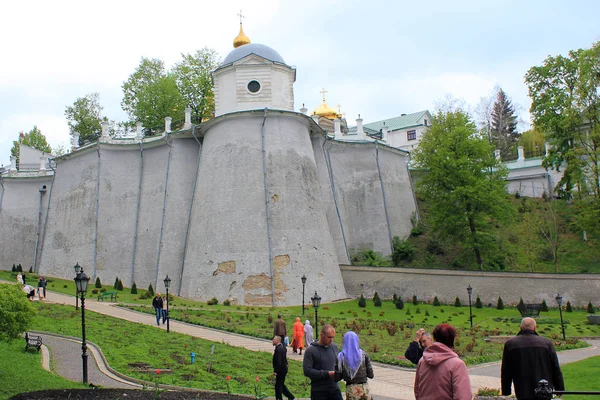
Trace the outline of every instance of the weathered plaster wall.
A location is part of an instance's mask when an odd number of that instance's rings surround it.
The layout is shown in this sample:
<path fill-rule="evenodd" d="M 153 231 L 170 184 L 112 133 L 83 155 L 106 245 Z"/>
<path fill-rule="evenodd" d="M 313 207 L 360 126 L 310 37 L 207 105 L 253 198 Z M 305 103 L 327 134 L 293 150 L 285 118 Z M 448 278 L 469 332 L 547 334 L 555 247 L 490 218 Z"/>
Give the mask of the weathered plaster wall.
<path fill-rule="evenodd" d="M 549 305 L 556 304 L 554 298 L 558 292 L 562 295 L 565 303 L 569 301 L 575 306 L 586 306 L 589 300 L 594 304 L 600 303 L 600 274 L 574 275 L 509 273 L 453 271 L 394 268 L 384 268 L 341 266 L 342 273 L 348 296 L 357 297 L 362 294 L 366 297 L 372 297 L 375 291 L 383 298 L 391 298 L 395 293 L 405 299 L 411 299 L 414 294 L 420 300 L 431 301 L 436 295 L 441 302 L 453 303 L 457 295 L 463 304 L 468 304 L 467 285 L 473 287 L 473 303 L 478 295 L 484 304 L 496 304 L 500 295 L 505 303 L 517 304 L 522 296 L 525 303 L 540 303 L 544 298 Z"/>
<path fill-rule="evenodd" d="M 11 269 L 13 264 L 21 264 L 25 270 L 34 265 L 34 257 L 38 226 L 38 219 L 40 199 L 40 188 L 46 184 L 47 190 L 42 199 L 42 230 L 46 213 L 51 177 L 11 178 L 4 178 L 3 183 L 4 189 L 0 186 L 0 195 L 2 199 L 0 211 L 0 236 L 2 245 L 0 245 L 0 269 Z M 37 246 L 41 247 L 41 243 Z"/>

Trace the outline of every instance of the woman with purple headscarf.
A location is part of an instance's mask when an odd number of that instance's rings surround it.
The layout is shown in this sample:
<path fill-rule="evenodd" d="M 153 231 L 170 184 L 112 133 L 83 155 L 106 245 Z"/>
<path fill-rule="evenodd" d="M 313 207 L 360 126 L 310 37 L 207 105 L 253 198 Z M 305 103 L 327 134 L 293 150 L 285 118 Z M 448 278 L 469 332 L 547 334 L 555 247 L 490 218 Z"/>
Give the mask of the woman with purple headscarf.
<path fill-rule="evenodd" d="M 338 355 L 338 371 L 342 378 L 346 383 L 346 400 L 373 400 L 367 382 L 367 378 L 373 379 L 374 375 L 369 356 L 360 347 L 358 335 L 352 331 L 348 331 L 343 338 L 343 349 Z"/>

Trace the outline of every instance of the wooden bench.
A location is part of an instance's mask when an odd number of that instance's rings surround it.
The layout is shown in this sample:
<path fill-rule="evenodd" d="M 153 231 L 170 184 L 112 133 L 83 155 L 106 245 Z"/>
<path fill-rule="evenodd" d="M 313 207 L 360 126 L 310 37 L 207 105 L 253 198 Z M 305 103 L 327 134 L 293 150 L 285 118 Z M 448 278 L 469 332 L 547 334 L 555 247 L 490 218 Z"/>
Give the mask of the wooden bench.
<path fill-rule="evenodd" d="M 106 292 L 102 293 L 99 293 L 98 296 L 98 301 L 104 301 L 105 298 L 109 298 L 110 296 L 110 301 L 116 302 L 118 297 L 118 292 Z"/>
<path fill-rule="evenodd" d="M 540 315 L 540 312 L 542 308 L 542 304 L 518 304 L 517 308 L 521 314 L 521 317 L 535 317 Z"/>
<path fill-rule="evenodd" d="M 29 347 L 36 347 L 38 352 L 40 349 L 42 345 L 42 337 L 40 336 L 34 335 L 30 335 L 27 331 L 25 334 L 26 345 L 25 350 L 27 351 Z"/>

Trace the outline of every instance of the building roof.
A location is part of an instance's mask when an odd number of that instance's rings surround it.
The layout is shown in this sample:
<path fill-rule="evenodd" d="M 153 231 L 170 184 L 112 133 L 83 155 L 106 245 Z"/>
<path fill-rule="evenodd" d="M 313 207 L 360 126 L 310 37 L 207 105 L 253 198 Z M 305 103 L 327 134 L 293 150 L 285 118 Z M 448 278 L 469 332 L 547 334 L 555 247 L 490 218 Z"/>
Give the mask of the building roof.
<path fill-rule="evenodd" d="M 384 124 L 388 127 L 388 131 L 395 131 L 404 129 L 416 126 L 423 125 L 420 121 L 423 117 L 427 116 L 428 118 L 432 118 L 428 110 L 424 110 L 415 113 L 402 115 L 400 116 L 387 119 L 366 124 L 364 124 L 365 132 L 368 128 L 377 132 L 382 128 Z"/>
<path fill-rule="evenodd" d="M 271 48 L 265 45 L 261 44 L 256 44 L 250 43 L 238 47 L 231 51 L 225 58 L 223 62 L 219 68 L 233 63 L 251 54 L 254 54 L 270 61 L 285 64 L 285 62 L 278 52 Z"/>

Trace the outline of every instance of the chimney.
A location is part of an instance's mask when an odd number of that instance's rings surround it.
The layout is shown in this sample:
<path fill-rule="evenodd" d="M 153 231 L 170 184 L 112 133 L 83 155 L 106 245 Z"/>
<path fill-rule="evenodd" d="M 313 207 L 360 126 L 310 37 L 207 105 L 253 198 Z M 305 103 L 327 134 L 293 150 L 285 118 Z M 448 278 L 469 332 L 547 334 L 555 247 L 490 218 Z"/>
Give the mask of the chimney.
<path fill-rule="evenodd" d="M 136 125 L 136 139 L 138 140 L 142 140 L 143 136 L 143 129 L 142 122 L 137 122 Z"/>
<path fill-rule="evenodd" d="M 302 107 L 300 110 L 301 113 L 307 115 L 308 109 L 306 108 L 304 103 L 303 102 Z"/>
<path fill-rule="evenodd" d="M 334 119 L 334 135 L 335 139 L 341 139 L 343 135 L 341 129 L 341 121 L 339 118 L 335 118 L 337 119 Z"/>
<path fill-rule="evenodd" d="M 101 137 L 104 142 L 110 138 L 109 133 L 109 124 L 107 121 L 103 121 L 102 124 L 102 132 Z"/>
<path fill-rule="evenodd" d="M 8 171 L 17 171 L 16 161 L 16 157 L 15 156 L 11 156 L 10 159 L 11 164 L 10 165 L 10 170 Z"/>
<path fill-rule="evenodd" d="M 385 124 L 385 121 L 381 130 L 382 134 L 382 136 L 381 140 L 387 142 L 388 140 L 388 128 Z"/>
<path fill-rule="evenodd" d="M 79 144 L 80 139 L 80 135 L 78 132 L 74 132 L 73 134 L 72 141 L 72 150 L 74 151 L 78 149 L 80 145 Z"/>
<path fill-rule="evenodd" d="M 46 156 L 47 155 L 43 154 L 40 157 L 40 162 L 39 171 L 41 172 L 46 170 Z"/>
<path fill-rule="evenodd" d="M 170 117 L 165 117 L 165 131 L 166 133 L 170 133 L 171 131 L 171 126 L 172 118 Z"/>
<path fill-rule="evenodd" d="M 360 118 L 360 113 L 358 116 L 358 119 L 356 119 L 357 127 L 357 134 L 360 138 L 364 138 L 365 134 L 364 133 L 363 124 L 363 120 L 364 119 Z"/>
<path fill-rule="evenodd" d="M 522 146 L 518 146 L 518 161 L 523 161 L 525 160 L 524 151 L 524 147 Z"/>
<path fill-rule="evenodd" d="M 189 107 L 188 106 L 185 110 L 185 120 L 184 124 L 183 129 L 190 129 L 192 125 L 191 120 L 191 108 Z"/>

